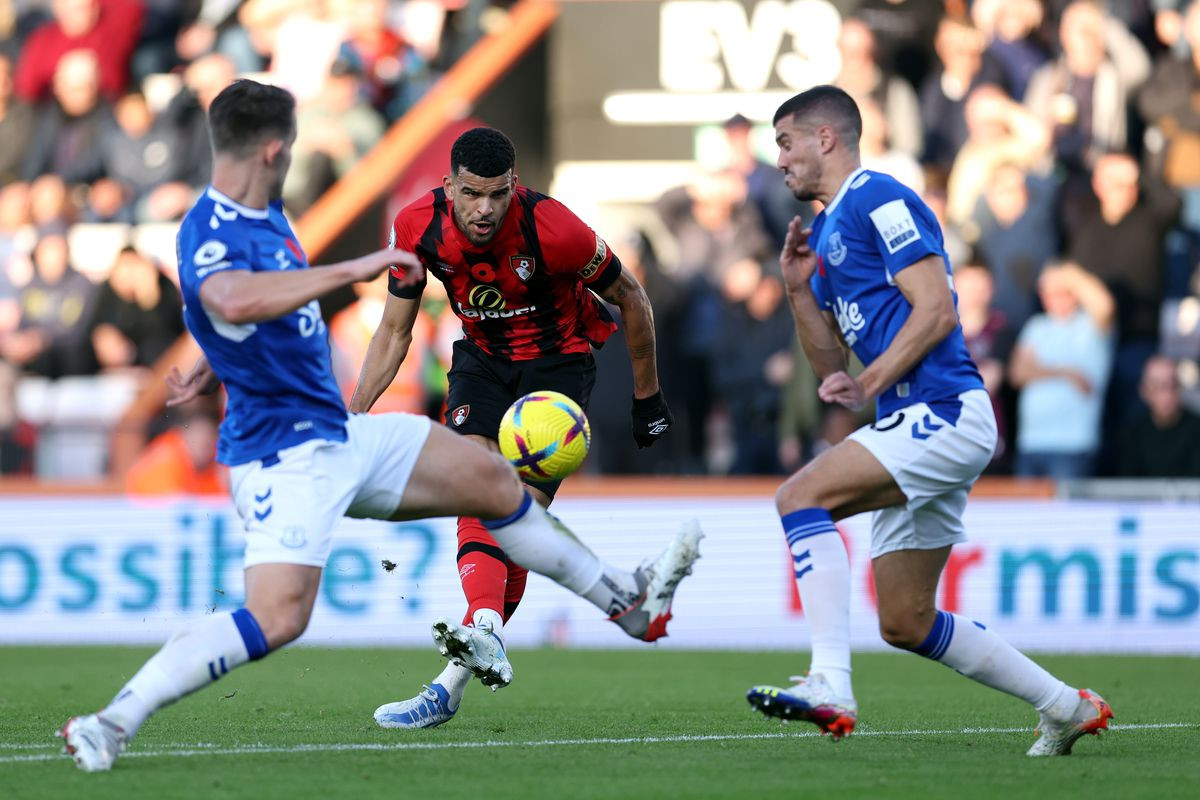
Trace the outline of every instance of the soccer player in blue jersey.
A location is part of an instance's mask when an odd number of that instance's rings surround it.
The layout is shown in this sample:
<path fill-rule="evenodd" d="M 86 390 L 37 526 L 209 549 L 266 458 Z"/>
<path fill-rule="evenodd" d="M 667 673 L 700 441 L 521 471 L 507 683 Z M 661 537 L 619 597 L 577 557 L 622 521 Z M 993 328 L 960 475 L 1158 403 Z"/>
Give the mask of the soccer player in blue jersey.
<path fill-rule="evenodd" d="M 186 324 L 205 354 L 186 376 L 176 374 L 169 382 L 174 402 L 183 402 L 220 381 L 228 392 L 227 412 L 219 434 L 218 458 L 230 466 L 233 501 L 245 527 L 245 606 L 231 613 L 211 614 L 184 627 L 161 648 L 101 712 L 69 719 L 59 733 L 80 769 L 107 771 L 151 713 L 298 638 L 308 623 L 336 522 L 342 515 L 394 520 L 465 515 L 481 518 L 512 561 L 546 575 L 604 610 L 621 605 L 633 610 L 614 620 L 627 634 L 640 639 L 668 610 L 676 588 L 698 556 L 699 528 L 687 523 L 659 558 L 631 572 L 605 564 L 533 502 L 504 458 L 420 415 L 347 415 L 331 370 L 329 345 L 317 298 L 338 286 L 372 279 L 390 266 L 396 281 L 414 283 L 423 277 L 419 259 L 404 250 L 386 250 L 329 266 L 310 268 L 278 200 L 296 135 L 294 99 L 285 90 L 242 79 L 223 90 L 209 107 L 214 156 L 212 183 L 183 220 L 177 239 Z M 470 641 L 465 646 L 487 648 L 490 643 Z"/>
<path fill-rule="evenodd" d="M 853 731 L 858 715 L 851 683 L 848 556 L 833 522 L 857 513 L 873 511 L 871 550 L 881 636 L 890 644 L 940 662 L 977 681 L 1025 700 L 1040 712 L 1039 735 L 1028 755 L 1066 755 L 1079 736 L 1105 728 L 1112 711 L 1099 694 L 1069 687 L 979 623 L 936 608 L 935 591 L 953 543 L 965 540 L 961 518 L 970 488 L 991 457 L 996 441 L 996 424 L 984 385 L 964 346 L 942 233 L 933 213 L 914 192 L 889 176 L 861 168 L 858 146 L 862 120 L 854 100 L 839 88 L 819 85 L 784 102 L 774 116 L 779 166 L 796 198 L 824 204 L 809 231 L 796 218 L 790 225 L 780 261 L 801 343 L 820 380 L 820 399 L 856 410 L 875 400 L 876 423 L 860 429 L 789 478 L 776 493 L 776 503 L 793 559 L 798 590 L 812 635 L 810 672 L 790 687 L 755 686 L 747 694 L 750 705 L 769 716 L 810 721 L 837 740 Z M 847 374 L 848 349 L 866 366 L 857 378 Z"/>

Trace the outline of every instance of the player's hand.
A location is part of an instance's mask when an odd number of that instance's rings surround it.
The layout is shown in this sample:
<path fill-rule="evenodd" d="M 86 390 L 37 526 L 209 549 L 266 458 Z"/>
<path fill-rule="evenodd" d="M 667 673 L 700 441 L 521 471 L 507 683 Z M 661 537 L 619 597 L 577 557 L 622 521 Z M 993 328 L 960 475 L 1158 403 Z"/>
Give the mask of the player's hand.
<path fill-rule="evenodd" d="M 824 379 L 818 389 L 818 394 L 821 400 L 827 403 L 836 403 L 854 411 L 859 411 L 865 406 L 868 400 L 865 390 L 860 382 L 846 373 L 841 371 L 830 374 Z"/>
<path fill-rule="evenodd" d="M 203 394 L 207 394 L 215 390 L 219 383 L 206 358 L 201 357 L 193 366 L 186 375 L 181 373 L 178 368 L 173 366 L 165 380 L 168 390 L 168 395 L 165 405 L 171 407 L 188 402 Z"/>
<path fill-rule="evenodd" d="M 419 281 L 423 275 L 423 268 L 419 259 L 414 253 L 396 248 L 385 248 L 350 261 L 354 282 L 373 280 L 389 267 L 401 285 L 410 285 Z"/>
<path fill-rule="evenodd" d="M 818 264 L 816 255 L 809 245 L 809 238 L 812 232 L 810 228 L 804 228 L 800 217 L 794 217 L 789 224 L 780 258 L 780 264 L 784 281 L 789 291 L 806 290 Z"/>
<path fill-rule="evenodd" d="M 632 412 L 632 426 L 634 438 L 639 449 L 650 447 L 664 435 L 675 422 L 661 390 L 653 396 L 641 399 L 634 397 Z"/>

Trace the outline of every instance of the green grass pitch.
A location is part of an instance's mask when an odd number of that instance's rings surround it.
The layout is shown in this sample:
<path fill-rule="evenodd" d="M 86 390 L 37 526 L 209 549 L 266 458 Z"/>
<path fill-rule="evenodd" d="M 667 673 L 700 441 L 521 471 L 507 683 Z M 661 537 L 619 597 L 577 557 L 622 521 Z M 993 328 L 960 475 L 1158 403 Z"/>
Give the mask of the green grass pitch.
<path fill-rule="evenodd" d="M 807 664 L 806 653 L 515 650 L 516 681 L 495 695 L 477 684 L 470 688 L 458 717 L 442 728 L 417 733 L 376 729 L 370 714 L 379 703 L 410 696 L 441 667 L 432 650 L 291 648 L 231 675 L 151 719 L 113 773 L 85 775 L 60 755 L 51 734 L 69 715 L 101 706 L 152 651 L 139 648 L 0 648 L 0 797 L 12 800 L 79 797 L 89 800 L 153 798 L 466 798 L 495 799 L 859 797 L 886 798 L 1192 798 L 1200 785 L 1200 659 L 1049 655 L 1038 660 L 1071 682 L 1103 692 L 1116 711 L 1115 730 L 1080 740 L 1071 758 L 1026 759 L 1036 716 L 1020 702 L 979 686 L 943 667 L 903 653 L 856 656 L 856 685 L 862 714 L 857 734 L 839 744 L 816 737 L 809 726 L 764 721 L 750 712 L 743 695 L 752 683 L 782 682 Z"/>

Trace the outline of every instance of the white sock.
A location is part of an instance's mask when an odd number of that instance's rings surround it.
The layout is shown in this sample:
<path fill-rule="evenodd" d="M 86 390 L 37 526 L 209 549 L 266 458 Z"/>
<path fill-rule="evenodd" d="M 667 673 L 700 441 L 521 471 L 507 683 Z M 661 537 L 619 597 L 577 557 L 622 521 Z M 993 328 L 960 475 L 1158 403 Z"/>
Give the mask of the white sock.
<path fill-rule="evenodd" d="M 440 685 L 447 690 L 450 700 L 449 704 L 452 710 L 457 709 L 465 691 L 473 676 L 472 672 L 464 667 L 448 662 L 443 670 L 432 682 Z"/>
<path fill-rule="evenodd" d="M 1078 691 L 1070 687 L 979 623 L 945 611 L 938 611 L 929 637 L 912 651 L 938 661 L 981 683 L 1025 700 L 1052 719 L 1062 722 L 1072 716 L 1079 702 Z"/>
<path fill-rule="evenodd" d="M 548 577 L 597 606 L 611 616 L 624 610 L 639 593 L 632 573 L 614 568 L 601 561 L 560 522 L 536 504 L 527 493 L 520 508 L 508 518 L 483 522 L 510 560 L 521 566 Z"/>
<path fill-rule="evenodd" d="M 231 613 L 214 614 L 197 621 L 177 632 L 135 675 L 104 710 L 104 715 L 122 727 L 131 738 L 144 721 L 155 711 L 215 681 L 229 671 L 251 660 L 262 658 L 267 652 L 267 642 L 257 622 L 247 609 L 243 608 Z"/>
<path fill-rule="evenodd" d="M 850 597 L 850 572 L 847 552 L 827 509 L 809 508 L 788 513 L 781 518 L 793 558 L 795 578 L 805 616 L 809 624 L 812 642 L 810 674 L 822 673 L 838 698 L 852 700 L 849 609 Z"/>
<path fill-rule="evenodd" d="M 500 612 L 493 609 L 481 608 L 475 611 L 472 618 L 472 623 L 476 628 L 487 627 L 491 629 L 493 633 L 503 641 L 503 618 Z"/>

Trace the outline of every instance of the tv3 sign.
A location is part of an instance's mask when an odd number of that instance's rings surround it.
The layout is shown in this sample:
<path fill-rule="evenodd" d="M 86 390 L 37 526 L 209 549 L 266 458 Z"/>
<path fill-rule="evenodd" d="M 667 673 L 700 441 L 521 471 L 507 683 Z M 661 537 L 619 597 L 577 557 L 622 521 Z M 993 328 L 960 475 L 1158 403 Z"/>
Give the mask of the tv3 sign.
<path fill-rule="evenodd" d="M 660 12 L 660 82 L 665 89 L 680 92 L 712 92 L 730 87 L 743 92 L 765 90 L 772 82 L 773 73 L 786 87 L 799 90 L 834 79 L 840 69 L 840 57 L 836 44 L 841 22 L 839 13 L 827 0 L 762 0 L 749 6 L 736 0 L 672 0 L 662 4 Z"/>

